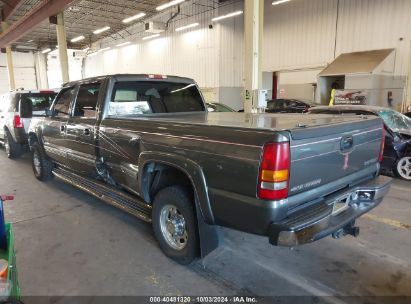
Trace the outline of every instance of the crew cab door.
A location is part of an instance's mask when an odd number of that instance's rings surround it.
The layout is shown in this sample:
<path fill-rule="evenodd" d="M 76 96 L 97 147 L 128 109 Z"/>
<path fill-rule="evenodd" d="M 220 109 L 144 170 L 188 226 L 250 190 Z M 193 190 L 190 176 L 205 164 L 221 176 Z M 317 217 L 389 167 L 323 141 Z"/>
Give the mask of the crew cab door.
<path fill-rule="evenodd" d="M 64 88 L 57 96 L 52 107 L 53 116 L 44 118 L 43 131 L 42 130 L 44 146 L 47 155 L 55 161 L 64 166 L 68 166 L 67 152 L 71 143 L 66 141 L 66 135 L 67 123 L 69 118 L 71 105 L 77 94 L 77 88 L 73 86 L 73 87 Z"/>
<path fill-rule="evenodd" d="M 69 119 L 67 125 L 67 130 L 66 139 L 70 144 L 70 149 L 68 149 L 68 157 L 71 171 L 72 170 L 82 174 L 90 175 L 95 172 L 96 144 L 96 135 L 98 115 L 97 108 L 101 84 L 99 81 L 95 83 L 79 85 L 77 97 L 73 104 L 72 114 Z"/>

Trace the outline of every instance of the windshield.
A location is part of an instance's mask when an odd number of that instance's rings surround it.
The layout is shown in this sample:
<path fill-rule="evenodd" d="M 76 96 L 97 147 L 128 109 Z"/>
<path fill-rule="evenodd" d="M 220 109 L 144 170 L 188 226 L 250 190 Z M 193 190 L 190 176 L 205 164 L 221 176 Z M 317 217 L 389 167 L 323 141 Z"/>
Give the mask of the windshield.
<path fill-rule="evenodd" d="M 117 82 L 114 87 L 109 106 L 109 115 L 143 115 L 165 113 L 194 112 L 205 111 L 203 100 L 195 84 L 160 81 L 129 81 L 125 82 Z"/>
<path fill-rule="evenodd" d="M 379 116 L 383 119 L 385 123 L 391 130 L 396 131 L 404 129 L 410 129 L 411 127 L 411 119 L 400 113 L 392 110 L 382 110 L 378 112 Z"/>

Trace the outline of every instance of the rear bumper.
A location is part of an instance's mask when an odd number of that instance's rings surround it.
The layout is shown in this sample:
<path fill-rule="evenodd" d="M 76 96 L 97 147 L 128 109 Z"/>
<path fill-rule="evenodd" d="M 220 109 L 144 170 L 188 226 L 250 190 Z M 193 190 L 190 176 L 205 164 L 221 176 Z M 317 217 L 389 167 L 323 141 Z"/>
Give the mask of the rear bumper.
<path fill-rule="evenodd" d="M 377 206 L 388 192 L 390 188 L 391 178 L 383 176 L 380 176 L 373 180 L 359 185 L 346 191 L 329 198 L 325 202 L 309 207 L 305 208 L 297 213 L 291 215 L 283 221 L 279 223 L 274 223 L 269 226 L 269 240 L 271 244 L 281 246 L 286 246 L 290 247 L 312 242 L 329 235 L 353 223 L 355 219 Z M 348 201 L 346 209 L 339 213 L 333 213 L 334 205 L 345 199 Z"/>

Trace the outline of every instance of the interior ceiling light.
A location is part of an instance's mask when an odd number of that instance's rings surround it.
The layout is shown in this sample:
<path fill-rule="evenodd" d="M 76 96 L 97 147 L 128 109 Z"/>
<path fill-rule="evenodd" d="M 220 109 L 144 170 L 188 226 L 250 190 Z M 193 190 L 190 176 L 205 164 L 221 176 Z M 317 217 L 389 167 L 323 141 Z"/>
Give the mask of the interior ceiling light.
<path fill-rule="evenodd" d="M 35 40 L 32 39 L 30 40 L 26 41 L 28 42 L 33 42 Z"/>
<path fill-rule="evenodd" d="M 85 39 L 85 37 L 81 35 L 81 36 L 76 37 L 72 39 L 71 40 L 72 43 L 81 41 Z"/>
<path fill-rule="evenodd" d="M 139 19 L 145 16 L 147 14 L 143 13 L 138 13 L 140 14 L 137 14 L 133 16 L 126 18 L 121 21 L 124 23 L 128 23 L 135 20 Z"/>
<path fill-rule="evenodd" d="M 101 49 L 100 52 L 106 51 L 110 49 L 110 47 L 108 47 Z"/>
<path fill-rule="evenodd" d="M 292 0 L 276 0 L 278 1 L 274 1 L 273 0 L 272 5 L 277 5 L 287 2 L 291 1 Z"/>
<path fill-rule="evenodd" d="M 193 28 L 199 26 L 199 23 L 195 23 L 191 24 L 184 26 L 176 28 L 176 31 L 181 31 L 186 29 Z"/>
<path fill-rule="evenodd" d="M 50 52 L 52 50 L 49 48 L 42 50 L 41 53 L 45 54 Z"/>
<path fill-rule="evenodd" d="M 165 9 L 176 5 L 181 3 L 185 1 L 186 0 L 174 0 L 164 4 L 157 7 L 156 8 L 157 11 L 160 11 Z"/>
<path fill-rule="evenodd" d="M 106 31 L 110 29 L 110 28 L 109 26 L 105 26 L 105 27 L 98 29 L 94 31 L 93 30 L 93 34 L 99 34 Z"/>
<path fill-rule="evenodd" d="M 142 40 L 147 40 L 155 38 L 160 36 L 160 34 L 154 34 L 154 35 L 143 37 Z"/>
<path fill-rule="evenodd" d="M 132 42 L 126 41 L 128 42 L 124 42 L 116 45 L 118 47 L 124 46 L 129 44 Z"/>
<path fill-rule="evenodd" d="M 231 13 L 217 17 L 213 18 L 212 21 L 217 21 L 228 18 L 233 17 L 240 15 L 244 14 L 243 13 L 243 11 L 238 11 Z"/>

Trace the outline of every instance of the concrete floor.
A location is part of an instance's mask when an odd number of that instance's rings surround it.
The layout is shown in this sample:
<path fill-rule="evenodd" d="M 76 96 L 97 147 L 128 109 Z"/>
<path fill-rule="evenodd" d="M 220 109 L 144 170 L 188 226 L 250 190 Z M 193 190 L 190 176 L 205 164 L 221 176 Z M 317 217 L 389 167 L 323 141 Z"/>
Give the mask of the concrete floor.
<path fill-rule="evenodd" d="M 15 194 L 15 200 L 5 204 L 6 220 L 14 223 L 14 228 L 20 284 L 24 295 L 60 296 L 66 295 L 229 295 L 280 296 L 298 295 L 325 296 L 326 302 L 341 303 L 348 299 L 341 296 L 411 296 L 411 184 L 396 179 L 389 195 L 379 207 L 358 221 L 361 231 L 359 238 L 347 237 L 341 240 L 327 238 L 315 243 L 292 249 L 269 246 L 267 239 L 226 229 L 224 231 L 224 245 L 204 260 L 187 267 L 178 265 L 163 255 L 154 239 L 151 226 L 84 193 L 56 180 L 45 183 L 39 182 L 33 177 L 29 154 L 16 161 L 8 160 L 0 150 L 0 193 Z M 386 298 L 374 298 L 374 302 L 386 302 Z"/>

